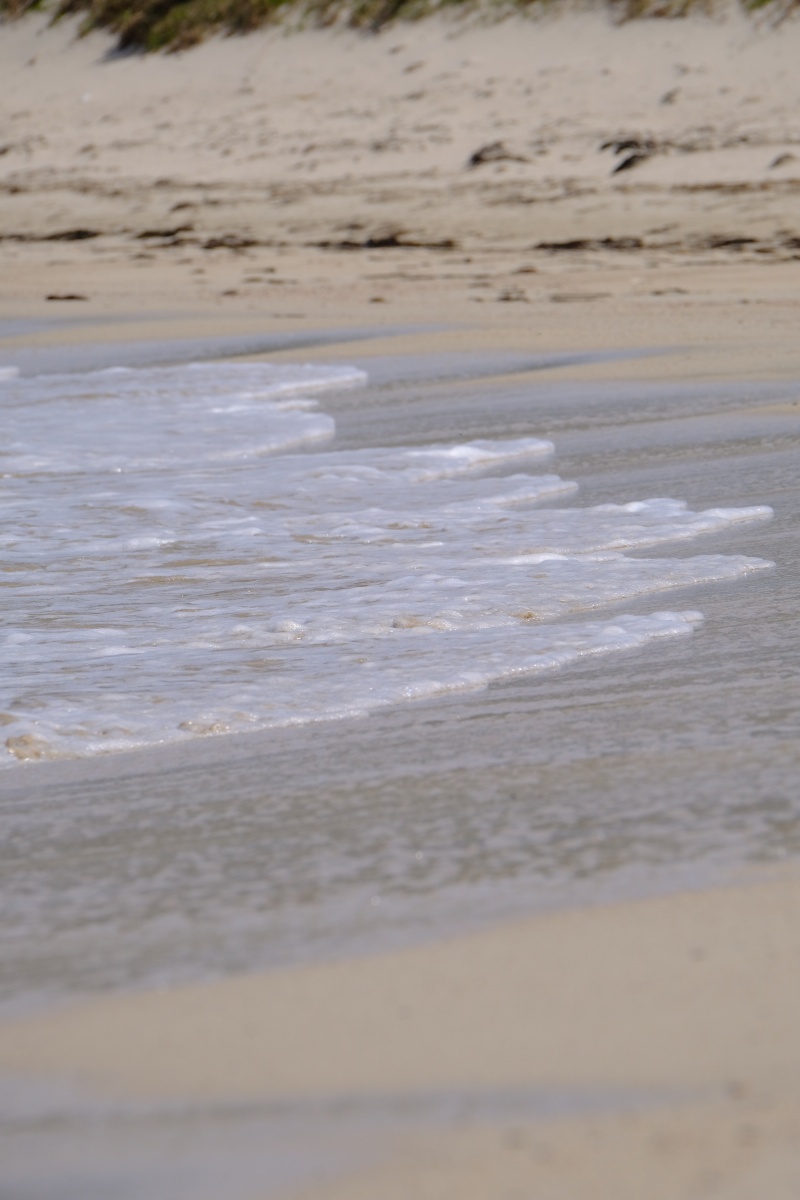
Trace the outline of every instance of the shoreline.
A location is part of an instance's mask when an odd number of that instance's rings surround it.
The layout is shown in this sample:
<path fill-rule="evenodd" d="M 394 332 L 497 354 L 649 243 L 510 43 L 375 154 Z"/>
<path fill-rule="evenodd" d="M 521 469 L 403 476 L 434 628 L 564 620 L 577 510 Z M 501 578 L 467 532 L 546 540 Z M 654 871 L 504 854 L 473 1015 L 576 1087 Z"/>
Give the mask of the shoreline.
<path fill-rule="evenodd" d="M 446 331 L 424 335 L 428 346 L 450 346 L 448 354 L 355 356 L 343 343 L 341 357 L 376 370 L 369 401 L 355 391 L 324 402 L 337 424 L 337 446 L 402 445 L 421 427 L 444 443 L 469 427 L 471 437 L 501 436 L 507 430 L 553 438 L 559 474 L 581 481 L 580 506 L 651 495 L 683 496 L 694 509 L 725 503 L 773 505 L 777 518 L 755 528 L 703 535 L 702 544 L 676 551 L 751 555 L 778 561 L 781 569 L 741 582 L 640 597 L 621 606 L 627 613 L 702 606 L 707 619 L 694 636 L 604 662 L 587 660 L 551 673 L 474 692 L 375 711 L 368 717 L 210 737 L 88 759 L 22 763 L 0 773 L 0 798 L 30 850 L 27 884 L 36 879 L 34 914 L 63 869 L 69 897 L 58 928 L 42 909 L 47 935 L 29 954 L 8 932 L 6 949 L 39 1006 L 47 997 L 239 972 L 249 960 L 268 966 L 405 945 L 534 911 L 678 889 L 684 880 L 725 879 L 746 863 L 779 861 L 782 847 L 769 825 L 774 811 L 791 828 L 792 747 L 779 728 L 751 740 L 778 699 L 779 645 L 792 638 L 792 517 L 795 392 L 793 383 L 699 385 L 603 380 L 601 376 L 669 361 L 669 356 L 515 373 L 527 358 L 520 350 L 473 351 L 468 370 Z M 73 881 L 85 871 L 104 895 L 111 878 L 126 872 L 130 854 L 152 864 L 151 897 L 132 879 L 127 903 L 142 916 L 123 937 L 115 905 L 92 942 L 82 932 L 93 906 Z M 182 911 L 169 863 L 188 855 L 204 868 L 181 882 L 196 909 L 185 931 L 161 937 L 149 911 Z M 268 889 L 236 888 L 237 829 L 275 853 L 248 868 Z M 367 879 L 359 865 L 360 843 L 376 818 L 390 837 Z M 317 869 L 295 837 L 297 805 L 315 814 Z M 458 884 L 459 860 L 448 848 L 466 812 L 472 831 L 465 887 Z M 558 836 L 547 853 L 528 825 L 542 801 Z M 752 680 L 741 718 L 731 719 L 728 690 L 744 672 Z M 670 813 L 663 830 L 627 823 L 624 810 L 643 811 Z M 220 903 L 241 930 L 229 952 L 215 910 Z M 773 799 L 742 822 L 736 809 L 767 788 Z M 510 834 L 494 843 L 491 812 L 522 846 L 520 860 Z M 689 813 L 702 795 L 702 834 L 698 843 Z M 415 333 L 374 345 L 383 350 L 418 341 Z M 604 842 L 623 847 L 619 861 L 605 863 Z M 687 715 L 697 728 L 687 744 L 682 731 Z M 791 690 L 787 680 L 779 685 L 791 713 Z M 207 922 L 213 931 L 205 946 L 199 930 Z M 123 805 L 117 816 L 108 801 L 113 793 Z M 158 849 L 146 831 L 160 829 Z M 497 738 L 498 715 L 509 733 Z M 398 817 L 384 811 L 391 795 Z M 730 476 L 746 463 L 742 480 Z"/>

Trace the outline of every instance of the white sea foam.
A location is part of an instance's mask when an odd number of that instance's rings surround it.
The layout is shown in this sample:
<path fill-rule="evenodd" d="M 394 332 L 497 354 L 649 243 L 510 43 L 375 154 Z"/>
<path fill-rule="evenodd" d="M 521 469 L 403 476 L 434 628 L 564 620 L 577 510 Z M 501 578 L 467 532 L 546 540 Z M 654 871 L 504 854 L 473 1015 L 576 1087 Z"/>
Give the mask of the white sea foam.
<path fill-rule="evenodd" d="M 649 594 L 739 577 L 771 565 L 757 559 L 715 554 L 677 558 L 634 558 L 624 552 L 685 539 L 771 516 L 767 507 L 690 512 L 682 501 L 663 498 L 588 508 L 534 506 L 574 495 L 577 484 L 526 469 L 552 454 L 552 443 L 531 438 L 438 446 L 347 451 L 298 450 L 331 437 L 335 427 L 309 394 L 364 383 L 363 373 L 350 368 L 234 364 L 5 380 L 0 398 L 7 438 L 0 460 L 3 682 L 0 706 L 6 765 L 30 758 L 93 754 L 213 733 L 363 714 L 385 704 L 461 690 L 690 632 L 701 618 L 694 610 L 576 621 L 575 616 Z"/>
<path fill-rule="evenodd" d="M 0 471 L 16 474 L 111 472 L 185 468 L 255 457 L 332 437 L 334 422 L 302 398 L 311 393 L 365 383 L 365 373 L 350 367 L 274 366 L 266 364 L 240 365 L 234 371 L 217 365 L 197 364 L 186 367 L 143 369 L 114 368 L 90 373 L 19 380 L 14 387 L 4 390 L 4 408 L 10 408 L 14 431 L 0 452 Z"/>

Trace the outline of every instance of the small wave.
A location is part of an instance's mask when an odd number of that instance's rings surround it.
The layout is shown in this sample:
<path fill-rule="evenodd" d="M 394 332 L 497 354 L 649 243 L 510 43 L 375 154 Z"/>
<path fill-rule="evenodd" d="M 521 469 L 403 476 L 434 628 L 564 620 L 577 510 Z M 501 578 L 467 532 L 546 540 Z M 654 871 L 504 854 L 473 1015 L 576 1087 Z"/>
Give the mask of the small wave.
<path fill-rule="evenodd" d="M 8 600 L 0 629 L 4 666 L 0 711 L 6 764 L 104 753 L 213 734 L 361 715 L 382 706 L 468 689 L 691 633 L 701 616 L 693 610 L 597 618 L 599 610 L 666 591 L 745 577 L 772 564 L 736 554 L 635 558 L 627 551 L 681 542 L 769 518 L 769 508 L 715 508 L 693 513 L 682 500 L 658 497 L 628 503 L 558 507 L 560 497 L 573 497 L 578 484 L 535 469 L 554 452 L 552 443 L 538 438 L 482 440 L 455 444 L 343 450 L 318 448 L 336 429 L 311 394 L 365 384 L 364 373 L 350 367 L 207 364 L 163 369 L 116 369 L 77 375 L 8 381 L 4 391 L 2 581 Z"/>

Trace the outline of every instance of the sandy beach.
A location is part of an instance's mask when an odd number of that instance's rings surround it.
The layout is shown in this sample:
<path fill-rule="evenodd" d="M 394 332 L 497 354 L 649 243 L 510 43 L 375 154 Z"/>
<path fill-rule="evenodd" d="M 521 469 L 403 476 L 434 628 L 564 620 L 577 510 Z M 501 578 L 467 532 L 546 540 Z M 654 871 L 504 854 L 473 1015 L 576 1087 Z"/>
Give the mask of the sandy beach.
<path fill-rule="evenodd" d="M 800 983 L 795 639 L 800 387 L 800 128 L 797 121 L 800 21 L 772 25 L 730 10 L 683 20 L 615 23 L 603 12 L 553 11 L 537 19 L 426 19 L 367 36 L 338 28 L 220 38 L 180 55 L 112 56 L 110 39 L 35 15 L 0 27 L 0 360 L 25 375 L 201 359 L 354 364 L 370 376 L 368 399 L 343 393 L 327 405 L 344 450 L 471 438 L 552 437 L 562 475 L 580 481 L 582 504 L 677 495 L 693 506 L 771 505 L 776 519 L 762 528 L 707 535 L 702 551 L 774 559 L 777 571 L 680 593 L 662 605 L 703 609 L 705 626 L 690 639 L 522 683 L 355 720 L 246 734 L 88 761 L 23 762 L 0 774 L 9 921 L 1 936 L 0 1121 L 5 1195 L 137 1197 L 474 1200 L 795 1197 L 800 1187 Z"/>
<path fill-rule="evenodd" d="M 0 167 L 0 312 L 57 321 L 57 339 L 109 337 L 102 327 L 115 316 L 136 319 L 127 337 L 184 336 L 189 326 L 199 332 L 430 324 L 460 326 L 452 345 L 519 345 L 554 350 L 669 345 L 685 352 L 658 372 L 746 377 L 796 373 L 797 203 L 800 175 L 794 72 L 800 28 L 789 20 L 776 29 L 736 14 L 613 25 L 604 13 L 558 13 L 533 21 L 425 21 L 371 37 L 335 30 L 218 39 L 185 54 L 104 59 L 112 43 L 100 34 L 78 40 L 68 20 L 51 29 L 37 16 L 3 27 L 4 137 Z"/>
<path fill-rule="evenodd" d="M 378 1104 L 387 1097 L 559 1088 L 604 1098 L 610 1112 L 532 1123 L 521 1116 L 500 1122 L 457 1120 L 453 1131 L 404 1136 L 383 1162 L 302 1195 L 336 1196 L 402 1195 L 487 1197 L 498 1193 L 594 1196 L 639 1196 L 644 1185 L 658 1196 L 744 1196 L 764 1187 L 774 1197 L 793 1196 L 800 1164 L 797 1011 L 800 983 L 796 930 L 798 880 L 792 876 L 741 887 L 606 908 L 562 913 L 423 949 L 155 993 L 112 997 L 0 1030 L 0 1063 L 5 1071 L 69 1076 L 115 1097 L 224 1101 L 358 1098 Z"/>

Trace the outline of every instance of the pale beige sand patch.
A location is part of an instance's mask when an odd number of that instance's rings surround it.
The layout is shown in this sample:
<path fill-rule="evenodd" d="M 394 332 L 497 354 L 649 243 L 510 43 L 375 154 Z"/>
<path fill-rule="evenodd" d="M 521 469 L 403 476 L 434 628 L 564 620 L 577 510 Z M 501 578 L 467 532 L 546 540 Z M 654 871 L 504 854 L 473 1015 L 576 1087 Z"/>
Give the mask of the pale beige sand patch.
<path fill-rule="evenodd" d="M 285 1096 L 533 1085 L 687 1087 L 791 1087 L 800 1077 L 800 880 L 794 877 L 760 884 L 544 916 L 445 943 L 353 961 L 310 966 L 145 994 L 113 996 L 0 1027 L 0 1065 L 4 1070 L 67 1073 L 104 1088 L 148 1095 L 203 1096 Z"/>
<path fill-rule="evenodd" d="M 102 336 L 102 323 L 123 314 L 166 337 L 219 327 L 279 331 L 370 323 L 378 328 L 435 322 L 460 327 L 462 343 L 519 345 L 542 350 L 667 346 L 682 352 L 642 371 L 675 377 L 787 377 L 800 371 L 800 342 L 796 336 L 800 283 L 800 136 L 796 128 L 800 19 L 774 27 L 724 7 L 711 16 L 615 25 L 606 14 L 585 12 L 488 24 L 439 19 L 369 37 L 338 29 L 213 40 L 188 54 L 103 60 L 111 41 L 100 35 L 76 41 L 74 23 L 48 28 L 39 14 L 3 28 L 0 43 L 0 317 L 28 315 L 87 320 L 63 330 L 66 338 Z M 604 143 L 633 138 L 644 145 L 644 157 L 627 171 L 613 173 L 625 155 Z M 470 155 L 498 142 L 506 151 L 471 168 Z"/>

